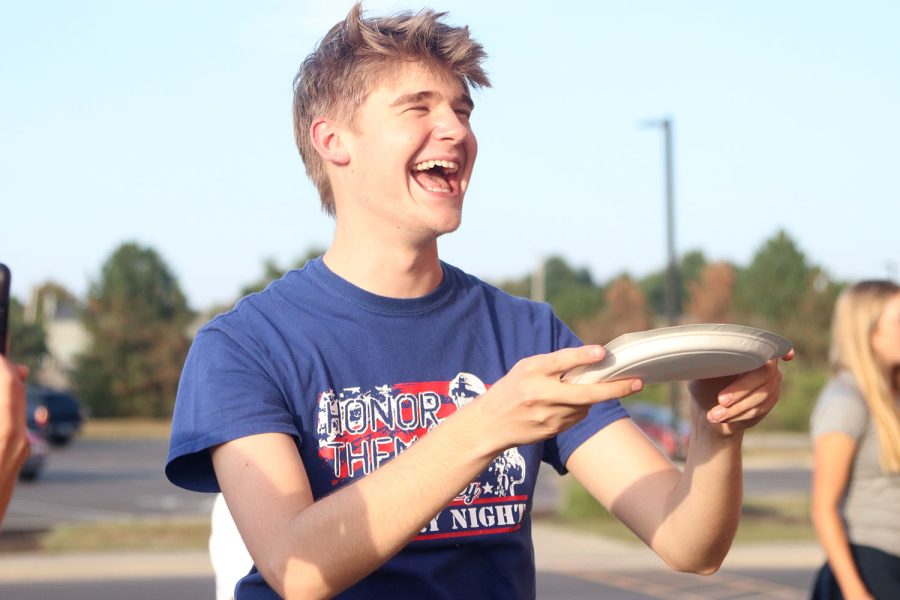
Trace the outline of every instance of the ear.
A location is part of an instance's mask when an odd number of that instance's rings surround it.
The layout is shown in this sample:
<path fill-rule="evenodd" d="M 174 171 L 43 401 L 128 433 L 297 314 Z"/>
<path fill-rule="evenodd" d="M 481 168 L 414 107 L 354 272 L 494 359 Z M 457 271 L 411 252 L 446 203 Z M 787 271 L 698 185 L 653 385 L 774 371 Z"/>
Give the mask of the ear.
<path fill-rule="evenodd" d="M 341 137 L 342 131 L 341 127 L 334 121 L 325 118 L 314 119 L 310 127 L 310 135 L 314 148 L 320 155 L 324 161 L 337 165 L 343 166 L 349 163 L 350 157 Z"/>

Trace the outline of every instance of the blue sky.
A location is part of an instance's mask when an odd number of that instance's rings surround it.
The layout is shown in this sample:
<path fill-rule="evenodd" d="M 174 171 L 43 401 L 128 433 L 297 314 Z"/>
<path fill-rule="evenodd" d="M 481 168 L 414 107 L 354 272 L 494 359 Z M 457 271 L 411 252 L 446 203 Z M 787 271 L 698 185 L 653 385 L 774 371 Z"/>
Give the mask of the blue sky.
<path fill-rule="evenodd" d="M 490 54 L 486 65 L 495 87 L 477 93 L 473 124 L 481 147 L 461 229 L 440 242 L 443 259 L 485 278 L 519 277 L 545 255 L 561 255 L 602 281 L 626 271 L 638 277 L 661 268 L 666 258 L 661 133 L 638 126 L 643 120 L 670 116 L 675 122 L 676 247 L 679 252 L 700 249 L 711 259 L 747 264 L 760 245 L 780 228 L 786 229 L 810 260 L 841 280 L 896 275 L 900 258 L 900 74 L 900 4 L 889 1 L 832 2 L 605 0 L 554 3 L 504 0 L 448 1 L 428 5 L 449 12 L 451 22 L 468 25 Z M 80 1 L 6 0 L 0 12 L 0 260 L 13 268 L 13 293 L 23 299 L 33 285 L 54 279 L 82 297 L 105 259 L 122 241 L 135 240 L 156 249 L 173 269 L 194 308 L 232 300 L 239 288 L 259 276 L 265 258 L 287 264 L 313 246 L 326 247 L 333 232 L 293 145 L 290 114 L 291 84 L 296 68 L 329 26 L 347 14 L 350 0 L 225 2 L 181 0 Z M 374 14 L 421 7 L 421 3 L 372 1 L 363 6 Z"/>

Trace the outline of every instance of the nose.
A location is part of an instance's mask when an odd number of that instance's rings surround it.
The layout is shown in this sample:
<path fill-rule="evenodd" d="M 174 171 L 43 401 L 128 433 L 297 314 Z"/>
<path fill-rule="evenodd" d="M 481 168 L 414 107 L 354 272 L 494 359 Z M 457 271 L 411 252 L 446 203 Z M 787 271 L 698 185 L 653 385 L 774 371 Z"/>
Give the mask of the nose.
<path fill-rule="evenodd" d="M 437 112 L 433 134 L 436 138 L 443 141 L 447 141 L 457 144 L 463 143 L 470 134 L 470 130 L 468 122 L 468 118 L 459 114 L 450 106 L 446 106 Z"/>

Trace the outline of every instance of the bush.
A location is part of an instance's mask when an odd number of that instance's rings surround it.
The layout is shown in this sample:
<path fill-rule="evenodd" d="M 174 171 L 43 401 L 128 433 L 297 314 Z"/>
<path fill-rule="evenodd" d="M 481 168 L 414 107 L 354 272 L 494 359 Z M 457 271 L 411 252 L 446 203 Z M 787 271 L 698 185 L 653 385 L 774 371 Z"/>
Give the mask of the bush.
<path fill-rule="evenodd" d="M 804 432 L 808 431 L 810 417 L 817 398 L 826 382 L 828 374 L 825 368 L 811 368 L 789 363 L 782 363 L 781 368 L 784 375 L 781 398 L 769 416 L 760 423 L 759 428 L 768 431 L 783 431 Z"/>

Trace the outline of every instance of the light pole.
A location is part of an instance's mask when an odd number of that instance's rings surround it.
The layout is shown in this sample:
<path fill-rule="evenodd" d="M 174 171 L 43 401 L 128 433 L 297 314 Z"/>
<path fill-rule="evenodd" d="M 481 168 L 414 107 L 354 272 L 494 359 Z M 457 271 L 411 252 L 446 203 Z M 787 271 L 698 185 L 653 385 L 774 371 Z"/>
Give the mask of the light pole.
<path fill-rule="evenodd" d="M 546 281 L 545 260 L 542 256 L 537 263 L 531 279 L 531 299 L 540 302 L 544 302 L 546 299 Z"/>
<path fill-rule="evenodd" d="M 667 323 L 671 327 L 678 323 L 678 309 L 677 305 L 678 291 L 678 275 L 676 259 L 674 235 L 674 176 L 672 147 L 673 125 L 671 118 L 666 118 L 658 120 L 649 120 L 642 123 L 642 127 L 653 127 L 662 129 L 664 136 L 664 160 L 665 194 L 667 253 L 667 262 L 664 293 L 664 305 Z M 672 427 L 675 434 L 676 454 L 680 456 L 683 454 L 678 433 L 678 423 L 680 411 L 680 385 L 674 382 L 670 384 L 670 405 L 672 413 Z"/>

